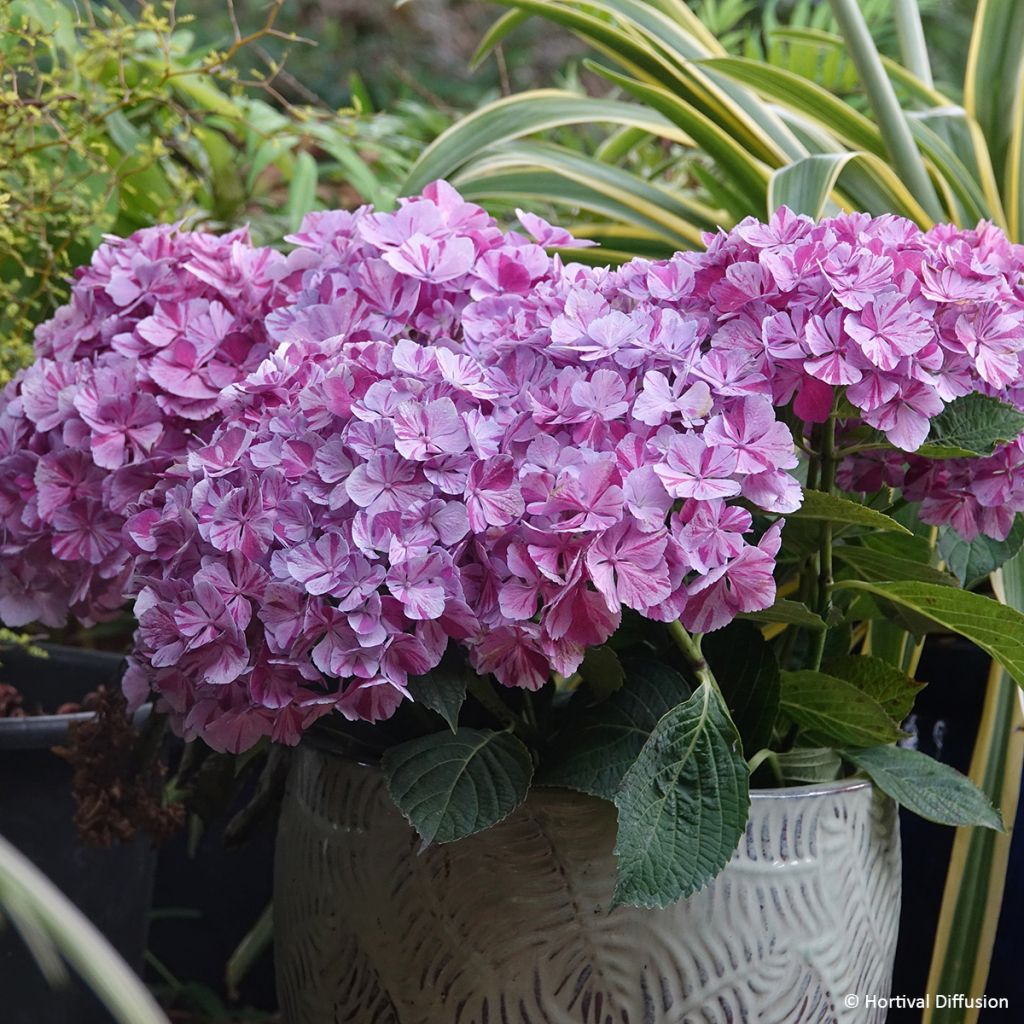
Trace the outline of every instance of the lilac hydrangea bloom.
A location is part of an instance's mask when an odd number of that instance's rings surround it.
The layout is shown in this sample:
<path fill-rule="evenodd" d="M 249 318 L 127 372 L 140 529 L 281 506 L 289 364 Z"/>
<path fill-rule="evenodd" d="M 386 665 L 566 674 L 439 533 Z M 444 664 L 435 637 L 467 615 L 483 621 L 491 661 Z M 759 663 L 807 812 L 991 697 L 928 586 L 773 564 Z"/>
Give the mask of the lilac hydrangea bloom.
<path fill-rule="evenodd" d="M 253 370 L 270 350 L 263 322 L 283 293 L 277 278 L 285 268 L 282 256 L 250 245 L 243 231 L 220 237 L 163 227 L 144 230 L 128 239 L 109 239 L 75 278 L 70 302 L 36 332 L 36 362 L 11 382 L 0 397 L 0 555 L 0 616 L 8 625 L 61 625 L 69 612 L 87 624 L 111 616 L 123 607 L 133 561 L 121 537 L 125 521 L 142 493 L 160 482 L 168 468 L 211 438 L 224 387 Z M 213 277 L 199 267 L 219 268 Z"/>
<path fill-rule="evenodd" d="M 240 236 L 189 236 L 165 229 L 102 249 L 76 286 L 76 299 L 39 333 L 37 363 L 7 391 L 0 416 L 0 509 L 6 517 L 0 615 L 11 620 L 98 617 L 133 593 L 140 629 L 127 688 L 135 701 L 154 689 L 180 731 L 222 749 L 241 750 L 263 736 L 293 744 L 317 718 L 333 712 L 370 722 L 389 717 L 408 696 L 408 681 L 437 665 L 450 641 L 463 645 L 473 666 L 506 685 L 533 688 L 576 671 L 588 646 L 604 642 L 618 627 L 623 609 L 704 632 L 773 603 L 781 518 L 801 503 L 793 435 L 774 410 L 789 404 L 806 429 L 827 416 L 841 393 L 855 412 L 843 428 L 875 427 L 902 451 L 847 460 L 842 483 L 853 491 L 900 485 L 928 522 L 950 523 L 965 535 L 1004 536 L 1024 499 L 1024 448 L 1010 444 L 989 459 L 929 461 L 915 455 L 934 416 L 956 397 L 976 391 L 1017 402 L 1024 334 L 1023 253 L 992 228 L 922 231 L 897 218 L 848 215 L 816 223 L 782 209 L 767 225 L 750 220 L 706 239 L 707 250 L 607 269 L 567 263 L 544 248 L 579 243 L 531 214 L 509 233 L 442 182 L 391 212 L 327 212 L 307 216 L 286 257 L 251 249 Z M 776 520 L 758 536 L 750 503 Z"/>

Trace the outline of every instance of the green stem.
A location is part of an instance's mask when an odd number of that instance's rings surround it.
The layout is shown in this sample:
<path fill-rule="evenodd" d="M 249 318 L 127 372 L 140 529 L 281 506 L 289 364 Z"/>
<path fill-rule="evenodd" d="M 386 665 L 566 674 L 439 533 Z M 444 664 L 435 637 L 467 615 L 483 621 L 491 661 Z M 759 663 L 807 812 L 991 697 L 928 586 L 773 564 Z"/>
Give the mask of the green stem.
<path fill-rule="evenodd" d="M 468 692 L 489 712 L 512 729 L 515 734 L 529 744 L 536 738 L 525 722 L 509 707 L 502 700 L 485 678 L 470 674 L 467 685 Z"/>
<path fill-rule="evenodd" d="M 833 524 L 828 520 L 823 520 L 818 556 L 817 600 L 819 616 L 828 624 L 832 608 L 832 592 L 834 584 L 833 569 Z M 820 462 L 821 467 L 819 489 L 830 494 L 834 491 L 837 466 L 835 455 L 835 410 L 833 409 L 821 433 Z M 813 669 L 820 668 L 828 630 L 823 630 L 816 634 L 813 655 Z"/>
<path fill-rule="evenodd" d="M 667 624 L 669 633 L 686 660 L 687 664 L 700 684 L 707 685 L 709 689 L 718 692 L 718 686 L 710 667 L 702 653 L 700 643 L 700 633 L 692 637 L 679 621 L 674 621 Z"/>

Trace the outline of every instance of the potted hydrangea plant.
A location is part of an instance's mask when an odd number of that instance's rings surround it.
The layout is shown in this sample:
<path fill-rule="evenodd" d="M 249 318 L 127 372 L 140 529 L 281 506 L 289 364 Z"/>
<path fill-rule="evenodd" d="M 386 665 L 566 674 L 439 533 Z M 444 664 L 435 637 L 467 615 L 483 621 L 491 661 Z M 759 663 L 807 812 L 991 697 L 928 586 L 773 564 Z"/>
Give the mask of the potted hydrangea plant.
<path fill-rule="evenodd" d="M 786 211 L 708 238 L 706 250 L 609 269 L 568 261 L 582 243 L 529 213 L 509 232 L 441 182 L 395 211 L 311 214 L 273 270 L 275 301 L 259 323 L 266 359 L 224 383 L 214 421 L 122 509 L 138 633 L 125 688 L 137 703 L 151 690 L 179 733 L 234 752 L 267 740 L 296 746 L 278 839 L 278 981 L 286 1020 L 479 1021 L 494 1019 L 678 1020 L 699 1012 L 787 1020 L 879 1020 L 884 1012 L 842 1001 L 848 993 L 886 994 L 899 909 L 899 844 L 893 799 L 939 822 L 1002 827 L 999 814 L 965 778 L 897 743 L 915 694 L 911 636 L 939 628 L 963 633 L 1024 680 L 1024 616 L 960 585 L 995 567 L 1023 496 L 1017 380 L 1024 341 L 1023 253 L 992 228 L 922 231 L 900 218 L 847 215 L 815 223 Z M 140 283 L 154 272 L 144 257 L 131 270 Z"/>

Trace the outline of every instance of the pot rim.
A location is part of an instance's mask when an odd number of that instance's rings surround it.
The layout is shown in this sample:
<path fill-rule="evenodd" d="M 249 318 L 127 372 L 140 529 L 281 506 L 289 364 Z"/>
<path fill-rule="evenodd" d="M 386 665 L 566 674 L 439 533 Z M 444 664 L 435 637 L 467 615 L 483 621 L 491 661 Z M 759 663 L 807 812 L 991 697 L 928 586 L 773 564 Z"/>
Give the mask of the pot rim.
<path fill-rule="evenodd" d="M 874 788 L 870 778 L 848 776 L 841 779 L 784 787 L 750 788 L 749 793 L 751 800 L 771 800 L 804 799 L 810 797 L 825 796 Z M 330 756 L 340 758 L 353 766 L 376 772 L 382 771 L 380 765 L 348 755 L 335 747 L 307 735 L 302 738 L 299 748 L 310 750 L 321 756 Z M 596 798 L 564 786 L 531 786 L 530 791 L 559 789 L 592 799 Z"/>
<path fill-rule="evenodd" d="M 96 713 L 91 710 L 70 713 L 34 715 L 16 718 L 0 718 L 0 752 L 32 750 L 46 750 L 66 742 L 70 725 L 94 719 Z M 112 674 L 125 661 L 124 654 L 68 645 L 41 643 L 40 647 L 56 660 L 65 659 L 110 667 Z M 139 726 L 148 714 L 148 704 L 135 713 L 135 723 Z"/>

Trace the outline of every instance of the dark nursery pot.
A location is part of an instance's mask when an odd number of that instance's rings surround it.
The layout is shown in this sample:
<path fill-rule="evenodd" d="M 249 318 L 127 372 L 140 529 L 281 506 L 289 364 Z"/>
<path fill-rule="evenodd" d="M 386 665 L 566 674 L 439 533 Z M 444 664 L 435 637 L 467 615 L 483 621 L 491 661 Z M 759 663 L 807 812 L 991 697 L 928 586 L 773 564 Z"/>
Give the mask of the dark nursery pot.
<path fill-rule="evenodd" d="M 156 852 L 146 838 L 110 849 L 91 849 L 79 841 L 73 821 L 75 805 L 71 790 L 72 767 L 52 753 L 52 747 L 66 743 L 69 724 L 91 717 L 86 713 L 0 719 L 0 833 L 39 867 L 91 920 L 136 972 L 142 969 Z M 76 977 L 60 990 L 51 990 L 17 933 L 10 927 L 0 930 L 0 980 L 3 1024 L 109 1024 L 111 1017 L 95 997 Z M 2 652 L 0 679 L 17 687 L 29 702 L 48 708 L 79 700 L 101 685 L 117 686 L 124 661 L 119 655 L 49 646 L 47 659 L 34 658 L 19 649 Z"/>

